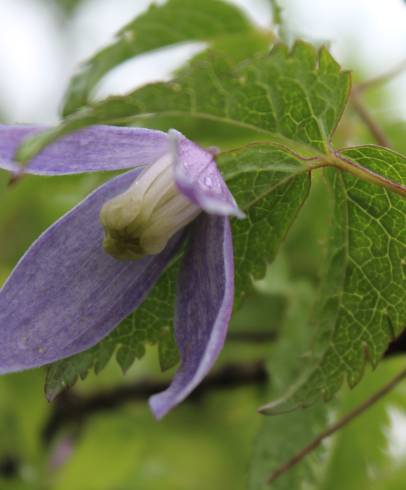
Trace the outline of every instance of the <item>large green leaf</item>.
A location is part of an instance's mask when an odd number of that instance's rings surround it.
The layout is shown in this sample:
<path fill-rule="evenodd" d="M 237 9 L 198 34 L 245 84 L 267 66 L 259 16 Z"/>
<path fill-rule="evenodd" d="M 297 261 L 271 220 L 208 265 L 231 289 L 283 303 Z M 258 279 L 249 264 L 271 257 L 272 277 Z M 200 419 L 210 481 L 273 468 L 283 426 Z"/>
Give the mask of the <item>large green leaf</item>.
<path fill-rule="evenodd" d="M 99 80 L 111 69 L 132 57 L 166 46 L 186 41 L 200 40 L 205 41 L 213 41 L 231 34 L 242 34 L 253 31 L 253 27 L 239 9 L 229 4 L 219 0 L 169 0 L 163 5 L 158 6 L 154 4 L 145 12 L 119 31 L 114 42 L 99 52 L 82 65 L 79 71 L 72 79 L 65 98 L 64 115 L 67 115 L 86 105 L 92 90 Z"/>
<path fill-rule="evenodd" d="M 235 254 L 236 286 L 236 296 L 237 304 L 252 288 L 252 278 L 259 279 L 265 274 L 266 264 L 273 260 L 280 245 L 307 196 L 310 184 L 308 169 L 304 162 L 283 148 L 268 144 L 258 144 L 220 155 L 219 164 L 230 188 L 248 218 L 233 221 L 233 238 Z M 48 398 L 52 399 L 66 387 L 74 384 L 79 377 L 84 378 L 93 366 L 98 373 L 105 366 L 114 352 L 122 369 L 126 370 L 136 358 L 141 358 L 145 350 L 145 344 L 158 344 L 162 369 L 172 367 L 177 361 L 176 350 L 173 343 L 172 322 L 179 259 L 165 272 L 156 286 L 143 304 L 109 336 L 90 350 L 54 364 L 48 370 L 46 388 Z"/>
<path fill-rule="evenodd" d="M 279 141 L 283 140 L 289 146 L 306 145 L 310 147 L 312 155 L 316 151 L 328 152 L 330 138 L 340 118 L 346 103 L 350 86 L 350 75 L 342 70 L 324 47 L 319 51 L 307 43 L 297 42 L 291 52 L 282 44 L 275 46 L 269 55 L 257 57 L 237 64 L 225 55 L 210 50 L 199 56 L 172 81 L 147 85 L 127 95 L 111 97 L 71 116 L 60 127 L 27 141 L 19 151 L 17 158 L 23 161 L 29 160 L 45 146 L 64 134 L 92 124 L 121 122 L 140 115 L 181 116 L 210 120 L 257 132 Z"/>
<path fill-rule="evenodd" d="M 310 187 L 310 175 L 306 163 L 282 147 L 264 143 L 249 146 L 222 154 L 218 162 L 230 189 L 246 216 L 245 220 L 233 220 L 232 225 L 236 276 L 235 283 L 237 304 L 252 288 L 252 279 L 260 279 L 265 275 L 266 265 L 274 259 L 282 242 L 308 194 Z"/>
<path fill-rule="evenodd" d="M 315 361 L 310 369 L 286 397 L 268 405 L 268 411 L 275 413 L 311 404 L 321 398 L 330 399 L 346 378 L 350 386 L 354 386 L 362 377 L 366 360 L 376 367 L 391 340 L 400 334 L 405 327 L 406 311 L 406 287 L 405 269 L 406 247 L 406 200 L 384 188 L 368 183 L 342 171 L 329 169 L 326 173 L 334 195 L 335 203 L 330 235 L 330 244 L 326 270 L 319 303 L 314 321 L 320 326 L 315 349 Z M 347 149 L 341 153 L 347 159 L 400 184 L 406 184 L 406 158 L 387 149 L 371 146 Z"/>

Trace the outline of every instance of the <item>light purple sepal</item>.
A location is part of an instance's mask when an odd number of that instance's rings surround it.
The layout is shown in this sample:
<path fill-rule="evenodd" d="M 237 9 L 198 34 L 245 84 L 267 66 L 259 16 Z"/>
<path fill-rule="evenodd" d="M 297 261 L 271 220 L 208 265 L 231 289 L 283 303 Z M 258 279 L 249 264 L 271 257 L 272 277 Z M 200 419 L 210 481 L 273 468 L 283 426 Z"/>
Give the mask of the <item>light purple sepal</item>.
<path fill-rule="evenodd" d="M 223 346 L 232 310 L 234 291 L 234 274 L 232 240 L 229 219 L 225 217 L 202 214 L 194 225 L 188 250 L 185 255 L 179 279 L 175 323 L 175 334 L 181 357 L 181 365 L 168 389 L 150 398 L 150 405 L 157 419 L 161 418 L 175 406 L 185 399 L 204 378 L 216 360 Z"/>
<path fill-rule="evenodd" d="M 176 183 L 180 191 L 189 199 L 209 214 L 221 215 L 223 216 L 232 215 L 242 218 L 246 215 L 239 209 L 233 197 L 223 179 L 218 169 L 212 153 L 198 146 L 186 138 L 176 130 L 170 130 L 169 135 L 175 160 L 175 175 Z"/>
<path fill-rule="evenodd" d="M 105 254 L 102 247 L 103 231 L 99 221 L 99 211 L 104 202 L 127 189 L 139 173 L 138 169 L 110 180 L 53 225 L 37 240 L 22 258 L 0 292 L 0 374 L 40 366 L 80 352 L 96 344 L 135 309 L 143 300 L 173 256 L 181 239 L 179 234 L 174 237 L 162 253 L 135 261 L 119 261 Z"/>
<path fill-rule="evenodd" d="M 22 170 L 26 173 L 41 175 L 58 175 L 100 171 L 108 171 L 133 168 L 138 166 L 151 164 L 164 155 L 168 150 L 168 135 L 160 131 L 141 128 L 135 128 L 108 126 L 100 126 L 89 127 L 68 135 L 48 146 Z M 26 138 L 45 131 L 50 128 L 34 126 L 10 126 L 0 125 L 0 168 L 17 174 L 23 169 L 14 162 L 15 151 Z"/>

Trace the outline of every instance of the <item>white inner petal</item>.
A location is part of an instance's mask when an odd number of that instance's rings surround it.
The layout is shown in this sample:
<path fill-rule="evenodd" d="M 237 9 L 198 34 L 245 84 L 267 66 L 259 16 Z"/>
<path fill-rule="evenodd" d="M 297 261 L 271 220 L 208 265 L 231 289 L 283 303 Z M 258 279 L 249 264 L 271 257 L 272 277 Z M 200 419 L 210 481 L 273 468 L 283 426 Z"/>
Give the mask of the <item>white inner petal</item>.
<path fill-rule="evenodd" d="M 158 253 L 162 251 L 171 237 L 178 231 L 189 223 L 200 213 L 201 209 L 186 198 L 177 188 L 175 180 L 172 152 L 162 157 L 144 171 L 134 182 L 127 191 L 106 203 L 101 210 L 100 219 L 104 227 L 106 235 L 104 245 L 107 252 L 118 258 L 136 259 L 146 255 Z"/>

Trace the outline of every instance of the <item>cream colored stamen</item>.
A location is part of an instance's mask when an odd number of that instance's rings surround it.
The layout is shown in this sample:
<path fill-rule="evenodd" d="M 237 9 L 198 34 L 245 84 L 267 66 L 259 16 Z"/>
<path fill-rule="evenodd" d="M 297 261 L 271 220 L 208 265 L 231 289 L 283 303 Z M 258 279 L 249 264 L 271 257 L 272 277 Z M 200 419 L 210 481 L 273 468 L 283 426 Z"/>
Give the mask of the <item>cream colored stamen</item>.
<path fill-rule="evenodd" d="M 156 254 L 162 251 L 171 237 L 178 231 L 189 223 L 200 213 L 201 209 L 186 198 L 177 188 L 174 177 L 173 158 L 172 154 L 167 154 L 145 170 L 135 181 L 127 191 L 107 202 L 102 208 L 100 215 L 100 219 L 105 231 L 104 250 L 118 259 L 138 259 L 146 255 Z"/>

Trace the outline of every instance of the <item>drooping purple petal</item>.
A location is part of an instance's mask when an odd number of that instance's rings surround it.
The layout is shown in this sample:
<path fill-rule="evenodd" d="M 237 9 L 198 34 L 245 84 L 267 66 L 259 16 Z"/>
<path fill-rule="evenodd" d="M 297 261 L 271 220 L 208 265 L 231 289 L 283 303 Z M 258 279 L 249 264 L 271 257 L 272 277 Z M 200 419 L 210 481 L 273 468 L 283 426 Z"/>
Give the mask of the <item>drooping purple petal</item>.
<path fill-rule="evenodd" d="M 172 239 L 162 253 L 131 262 L 119 261 L 104 253 L 102 246 L 103 232 L 99 220 L 99 212 L 103 203 L 128 188 L 141 170 L 134 170 L 109 181 L 49 228 L 32 246 L 18 264 L 0 292 L 0 374 L 39 366 L 82 351 L 96 344 L 141 303 L 173 255 L 181 238 L 179 234 Z"/>
<path fill-rule="evenodd" d="M 175 178 L 178 187 L 185 196 L 209 214 L 224 215 L 222 216 L 233 215 L 243 219 L 244 215 L 239 209 L 232 195 L 228 189 L 218 169 L 212 153 L 201 148 L 186 138 L 176 130 L 170 130 L 169 135 L 171 140 L 175 161 Z"/>
<path fill-rule="evenodd" d="M 181 357 L 181 365 L 168 389 L 150 398 L 150 405 L 156 417 L 160 418 L 187 397 L 191 392 L 204 378 L 216 360 L 223 346 L 232 310 L 234 291 L 234 277 L 232 239 L 228 217 L 212 216 L 203 213 L 198 219 L 192 232 L 191 243 L 184 259 L 179 279 L 175 323 L 175 334 Z"/>
<path fill-rule="evenodd" d="M 160 131 L 141 128 L 135 128 L 108 126 L 99 126 L 89 127 L 63 137 L 47 147 L 24 168 L 24 172 L 40 175 L 59 175 L 99 171 L 127 169 L 153 163 L 168 151 L 168 135 Z M 0 168 L 16 173 L 22 170 L 14 160 L 15 152 L 24 139 L 47 130 L 50 128 L 34 126 L 12 126 L 0 125 Z"/>

